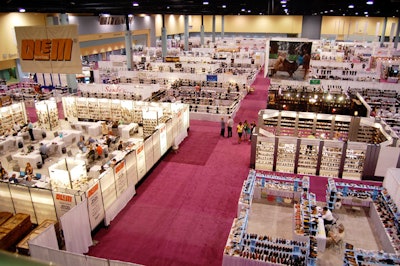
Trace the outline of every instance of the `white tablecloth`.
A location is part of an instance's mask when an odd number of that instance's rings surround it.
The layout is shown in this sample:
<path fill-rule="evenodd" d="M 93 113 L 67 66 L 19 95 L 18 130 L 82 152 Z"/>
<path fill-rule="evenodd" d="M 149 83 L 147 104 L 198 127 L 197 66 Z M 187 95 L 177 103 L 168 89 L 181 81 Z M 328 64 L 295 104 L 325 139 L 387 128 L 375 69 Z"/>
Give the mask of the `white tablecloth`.
<path fill-rule="evenodd" d="M 63 141 L 64 143 L 68 145 L 72 144 L 72 142 L 75 142 L 79 140 L 81 135 L 82 135 L 82 132 L 78 130 L 63 130 L 58 132 L 60 133 L 58 134 L 62 134 L 62 137 L 59 136 L 54 138 L 52 141 L 55 142 Z"/>
<path fill-rule="evenodd" d="M 101 121 L 96 122 L 92 122 L 78 121 L 73 124 L 76 128 L 77 129 L 83 131 L 91 136 L 95 137 L 101 135 Z"/>
<path fill-rule="evenodd" d="M 136 123 L 130 123 L 132 124 L 124 125 L 120 125 L 118 128 L 118 129 L 120 132 L 121 138 L 125 139 L 129 139 L 135 132 L 138 132 L 139 125 Z"/>
<path fill-rule="evenodd" d="M 12 155 L 12 159 L 15 160 L 17 160 L 19 165 L 21 168 L 25 168 L 25 167 L 28 161 L 32 166 L 33 168 L 37 168 L 37 164 L 38 162 L 42 162 L 42 159 L 40 154 L 39 151 L 36 150 L 28 154 L 20 153 L 22 152 L 17 152 L 16 154 Z"/>
<path fill-rule="evenodd" d="M 62 154 L 62 148 L 67 146 L 65 144 L 65 143 L 57 137 L 58 138 L 56 138 L 52 140 L 43 140 L 39 143 L 42 143 L 47 146 L 48 150 L 48 155 L 50 156 L 57 153 L 60 154 Z"/>
<path fill-rule="evenodd" d="M 3 138 L 0 141 L 0 146 L 3 146 L 3 150 L 6 151 L 11 149 L 19 147 L 18 146 L 18 142 L 22 142 L 23 144 L 23 137 L 19 136 L 7 136 L 9 137 Z"/>

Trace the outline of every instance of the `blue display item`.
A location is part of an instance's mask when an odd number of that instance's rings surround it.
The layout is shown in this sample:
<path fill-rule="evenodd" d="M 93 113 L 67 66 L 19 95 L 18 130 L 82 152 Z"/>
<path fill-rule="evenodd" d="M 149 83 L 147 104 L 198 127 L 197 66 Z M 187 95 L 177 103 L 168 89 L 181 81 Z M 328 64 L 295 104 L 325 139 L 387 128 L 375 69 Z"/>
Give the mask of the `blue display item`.
<path fill-rule="evenodd" d="M 208 82 L 217 82 L 218 80 L 218 76 L 216 75 L 207 75 L 206 78 Z"/>
<path fill-rule="evenodd" d="M 25 171 L 20 171 L 20 177 L 22 178 L 26 176 L 26 175 Z"/>
<path fill-rule="evenodd" d="M 35 179 L 41 179 L 42 175 L 40 173 L 36 173 L 35 177 L 37 178 Z"/>

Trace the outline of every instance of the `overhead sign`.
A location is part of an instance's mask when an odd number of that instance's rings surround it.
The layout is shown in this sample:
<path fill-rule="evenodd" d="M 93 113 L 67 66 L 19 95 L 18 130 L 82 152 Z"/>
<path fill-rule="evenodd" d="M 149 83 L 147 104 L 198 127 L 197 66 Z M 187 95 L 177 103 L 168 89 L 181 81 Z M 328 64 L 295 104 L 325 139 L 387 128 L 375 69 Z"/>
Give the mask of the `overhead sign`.
<path fill-rule="evenodd" d="M 61 25 L 57 26 L 38 26 L 16 27 L 15 28 L 17 43 L 22 70 L 25 72 L 42 73 L 81 74 L 82 72 L 82 67 L 80 57 L 80 49 L 78 39 L 78 29 L 77 25 Z"/>

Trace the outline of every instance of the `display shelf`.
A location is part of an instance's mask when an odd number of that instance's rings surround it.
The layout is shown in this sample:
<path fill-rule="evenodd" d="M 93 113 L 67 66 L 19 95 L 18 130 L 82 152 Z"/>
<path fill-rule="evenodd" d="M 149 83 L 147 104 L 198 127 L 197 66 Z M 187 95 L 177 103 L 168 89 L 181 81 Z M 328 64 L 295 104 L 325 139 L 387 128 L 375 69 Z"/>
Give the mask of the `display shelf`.
<path fill-rule="evenodd" d="M 295 138 L 286 137 L 282 137 L 279 139 L 277 155 L 276 170 L 278 172 L 294 172 L 294 171 L 296 152 L 297 139 Z"/>
<path fill-rule="evenodd" d="M 320 171 L 320 176 L 334 177 L 338 177 L 341 161 L 343 150 L 343 144 L 342 142 L 334 141 L 324 141 L 324 144 L 321 158 Z"/>
<path fill-rule="evenodd" d="M 335 182 L 333 178 L 329 178 L 328 180 L 326 197 L 326 201 L 328 209 L 332 211 L 335 207 L 335 204 L 337 200 L 337 193 L 338 191 Z"/>
<path fill-rule="evenodd" d="M 319 140 L 315 139 L 304 139 L 304 137 L 301 141 L 299 154 L 297 168 L 297 173 L 299 174 L 312 175 L 316 175 L 317 166 L 319 150 Z"/>
<path fill-rule="evenodd" d="M 393 253 L 394 252 L 398 254 L 400 251 L 400 223 L 399 225 L 400 215 L 397 208 L 392 199 L 388 194 L 386 190 L 382 190 L 379 194 L 377 198 L 374 202 L 374 208 L 370 208 L 370 215 L 372 220 L 375 225 L 378 235 L 383 247 L 383 251 Z"/>
<path fill-rule="evenodd" d="M 345 266 L 371 265 L 369 266 L 378 265 L 382 266 L 389 265 L 400 265 L 400 256 L 397 254 L 390 253 L 378 251 L 374 251 L 355 248 L 352 244 L 346 243 L 345 245 L 345 249 L 343 261 Z"/>
<path fill-rule="evenodd" d="M 356 178 L 360 179 L 362 176 L 364 164 L 366 150 L 367 148 L 367 144 L 365 143 L 348 142 L 348 145 L 346 151 L 344 167 L 343 172 L 343 178 Z"/>
<path fill-rule="evenodd" d="M 265 137 L 258 137 L 257 140 L 256 152 L 256 156 L 255 169 L 258 170 L 273 170 L 274 162 L 275 139 L 274 137 L 269 138 Z"/>
<path fill-rule="evenodd" d="M 252 198 L 256 199 L 267 198 L 269 195 L 288 199 L 300 199 L 300 193 L 303 191 L 302 186 L 302 179 L 295 177 L 290 177 L 282 175 L 278 175 L 266 172 L 261 172 L 257 171 L 256 176 L 257 177 L 255 186 L 254 197 Z"/>

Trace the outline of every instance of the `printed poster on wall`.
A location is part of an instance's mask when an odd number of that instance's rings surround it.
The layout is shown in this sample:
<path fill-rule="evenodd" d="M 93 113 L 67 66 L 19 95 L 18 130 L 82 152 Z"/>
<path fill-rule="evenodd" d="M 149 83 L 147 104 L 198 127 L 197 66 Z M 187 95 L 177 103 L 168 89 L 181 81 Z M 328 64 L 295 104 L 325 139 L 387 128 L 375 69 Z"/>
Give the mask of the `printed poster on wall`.
<path fill-rule="evenodd" d="M 146 173 L 146 168 L 145 155 L 144 144 L 142 144 L 136 151 L 137 166 L 138 174 L 138 180 L 140 180 Z"/>
<path fill-rule="evenodd" d="M 116 187 L 117 195 L 119 196 L 127 189 L 128 185 L 126 174 L 125 161 L 122 161 L 117 164 L 116 164 L 114 168 L 115 172 Z"/>
<path fill-rule="evenodd" d="M 159 129 L 160 135 L 159 133 L 160 139 L 160 145 L 161 155 L 163 155 L 167 150 L 167 133 L 166 126 L 165 124 L 161 124 Z"/>
<path fill-rule="evenodd" d="M 268 67 L 271 69 L 269 75 L 275 79 L 304 80 L 308 79 L 308 74 L 310 66 L 312 42 L 304 41 L 294 41 L 286 39 L 280 40 L 270 40 L 269 45 Z"/>
<path fill-rule="evenodd" d="M 23 72 L 44 73 L 78 74 L 82 73 L 82 67 L 80 57 L 80 50 L 78 36 L 78 25 L 57 25 L 55 26 L 33 26 L 15 27 L 18 51 Z"/>
<path fill-rule="evenodd" d="M 60 217 L 66 213 L 70 210 L 76 205 L 75 203 L 74 196 L 69 194 L 54 192 L 53 196 L 56 209 L 57 216 Z"/>
<path fill-rule="evenodd" d="M 102 198 L 101 196 L 99 183 L 98 182 L 91 187 L 89 189 L 86 193 L 88 200 L 89 221 L 92 231 L 104 218 L 104 211 L 102 202 Z"/>

